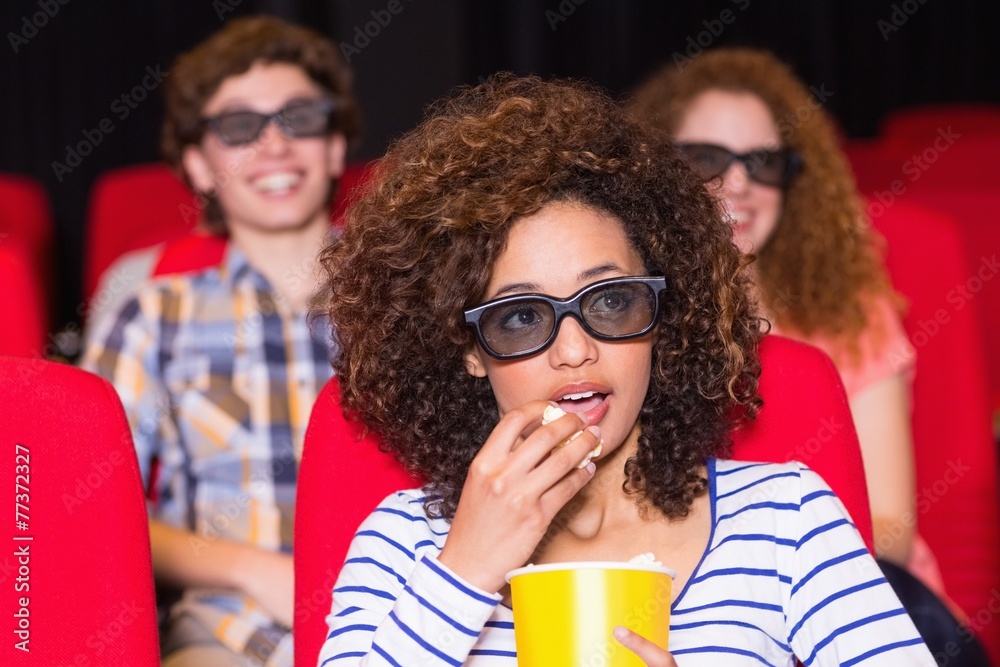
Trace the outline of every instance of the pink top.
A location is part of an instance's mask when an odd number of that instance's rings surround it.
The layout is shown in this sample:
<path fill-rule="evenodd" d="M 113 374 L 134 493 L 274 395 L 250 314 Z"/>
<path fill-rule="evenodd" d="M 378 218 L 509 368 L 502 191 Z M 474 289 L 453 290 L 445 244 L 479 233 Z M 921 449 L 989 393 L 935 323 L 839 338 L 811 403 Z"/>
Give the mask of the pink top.
<path fill-rule="evenodd" d="M 906 335 L 899 316 L 889 299 L 882 297 L 875 302 L 869 314 L 869 325 L 859 338 L 860 359 L 856 364 L 847 353 L 839 353 L 841 349 L 831 337 L 822 334 L 806 337 L 792 331 L 785 331 L 772 323 L 771 332 L 801 341 L 818 347 L 831 357 L 840 372 L 848 397 L 853 398 L 863 390 L 891 376 L 902 373 L 911 381 L 914 372 L 916 351 Z"/>

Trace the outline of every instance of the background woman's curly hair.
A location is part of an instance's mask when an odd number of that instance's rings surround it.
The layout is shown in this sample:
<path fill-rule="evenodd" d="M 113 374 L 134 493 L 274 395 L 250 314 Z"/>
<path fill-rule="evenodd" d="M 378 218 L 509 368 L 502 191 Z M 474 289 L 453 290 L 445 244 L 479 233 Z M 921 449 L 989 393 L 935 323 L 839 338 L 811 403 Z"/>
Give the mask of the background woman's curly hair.
<path fill-rule="evenodd" d="M 785 64 L 768 52 L 749 49 L 721 49 L 710 51 L 678 68 L 668 64 L 637 90 L 628 108 L 638 119 L 674 134 L 690 101 L 708 89 L 750 93 L 760 98 L 770 110 L 784 145 L 801 153 L 805 167 L 785 194 L 782 212 L 774 235 L 758 253 L 757 271 L 763 304 L 780 327 L 806 335 L 824 334 L 836 340 L 843 360 L 859 362 L 856 340 L 871 323 L 877 333 L 882 324 L 868 322 L 874 299 L 888 297 L 898 304 L 880 257 L 883 241 L 871 229 L 848 163 L 839 148 L 833 126 L 819 103 Z"/>
<path fill-rule="evenodd" d="M 431 515 L 453 517 L 469 466 L 500 417 L 488 379 L 470 376 L 463 355 L 475 341 L 464 321 L 462 309 L 480 303 L 513 223 L 555 201 L 579 202 L 619 218 L 650 273 L 668 277 L 662 319 L 655 335 L 650 386 L 640 415 L 642 426 L 637 455 L 626 464 L 626 489 L 673 517 L 683 516 L 707 486 L 699 471 L 709 457 L 728 445 L 733 419 L 756 415 L 759 331 L 741 257 L 705 188 L 674 152 L 665 136 L 628 120 L 619 105 L 592 86 L 500 75 L 435 105 L 420 126 L 396 142 L 378 166 L 371 186 L 349 210 L 344 235 L 322 252 L 321 261 L 327 276 L 324 299 L 342 351 L 335 363 L 345 407 L 372 428 L 408 469 L 424 477 L 436 497 L 426 507 Z"/>

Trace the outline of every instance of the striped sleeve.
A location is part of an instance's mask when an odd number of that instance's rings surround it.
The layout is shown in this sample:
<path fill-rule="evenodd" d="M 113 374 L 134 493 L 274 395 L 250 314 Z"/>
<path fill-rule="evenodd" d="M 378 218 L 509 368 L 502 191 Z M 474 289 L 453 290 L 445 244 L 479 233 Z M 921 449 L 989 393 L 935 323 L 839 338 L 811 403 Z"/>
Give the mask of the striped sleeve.
<path fill-rule="evenodd" d="M 501 598 L 476 589 L 449 570 L 423 548 L 437 545 L 444 537 L 432 532 L 420 505 L 402 493 L 388 497 L 359 528 L 333 592 L 333 608 L 327 619 L 329 632 L 318 662 L 322 667 L 368 666 L 458 666 L 465 662 Z"/>
<path fill-rule="evenodd" d="M 821 478 L 807 467 L 801 466 L 801 504 L 798 520 L 797 540 L 790 563 L 791 578 L 784 590 L 788 641 L 805 667 L 904 665 L 933 667 L 936 663 L 848 517 L 844 507 Z"/>

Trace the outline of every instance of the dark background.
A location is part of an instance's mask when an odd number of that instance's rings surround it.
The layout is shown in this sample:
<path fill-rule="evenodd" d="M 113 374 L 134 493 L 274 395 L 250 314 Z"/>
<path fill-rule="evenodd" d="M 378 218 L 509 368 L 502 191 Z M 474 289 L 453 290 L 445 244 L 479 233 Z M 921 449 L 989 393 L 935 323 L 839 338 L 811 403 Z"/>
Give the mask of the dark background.
<path fill-rule="evenodd" d="M 622 96 L 661 64 L 709 45 L 767 47 L 789 62 L 806 82 L 834 93 L 826 104 L 849 138 L 873 136 L 887 111 L 919 103 L 1000 101 L 1000 38 L 1000 4 L 992 0 L 707 0 L 513 0 L 509 1 L 401 0 L 403 9 L 366 42 L 357 36 L 389 0 L 61 0 L 4 0 L 0 9 L 0 171 L 28 174 L 44 183 L 55 214 L 57 283 L 53 316 L 55 330 L 71 325 L 80 301 L 85 212 L 90 185 L 103 170 L 157 159 L 158 130 L 162 117 L 162 99 L 157 89 L 122 118 L 123 105 L 114 101 L 140 83 L 149 68 L 167 70 L 178 52 L 188 49 L 233 17 L 265 11 L 319 29 L 339 43 L 362 47 L 350 57 L 367 129 L 357 159 L 377 158 L 391 138 L 416 124 L 426 104 L 458 84 L 471 83 L 497 70 L 588 78 Z M 108 118 L 115 127 L 71 173 L 55 174 L 53 161 L 65 162 L 68 143 L 74 145 Z M 735 17 L 728 25 L 719 20 L 726 9 Z M 43 26 L 25 29 L 34 15 Z"/>

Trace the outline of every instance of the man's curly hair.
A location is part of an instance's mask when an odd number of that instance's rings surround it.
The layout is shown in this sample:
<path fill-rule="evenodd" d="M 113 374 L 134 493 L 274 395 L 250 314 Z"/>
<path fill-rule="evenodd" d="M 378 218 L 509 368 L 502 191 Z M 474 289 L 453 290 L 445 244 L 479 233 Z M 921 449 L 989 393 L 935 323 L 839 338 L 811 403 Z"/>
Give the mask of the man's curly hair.
<path fill-rule="evenodd" d="M 700 472 L 709 457 L 727 450 L 733 420 L 756 416 L 759 328 L 742 259 L 707 190 L 672 149 L 666 136 L 629 120 L 619 105 L 594 87 L 580 83 L 498 75 L 433 106 L 421 125 L 397 141 L 377 167 L 371 187 L 349 209 L 343 236 L 324 250 L 320 258 L 327 277 L 323 299 L 342 350 L 335 363 L 345 410 L 361 419 L 407 467 L 427 481 L 433 498 L 426 507 L 431 516 L 453 517 L 470 464 L 500 418 L 489 380 L 469 375 L 463 359 L 475 338 L 464 322 L 463 309 L 482 302 L 494 266 L 515 223 L 555 201 L 576 202 L 617 217 L 651 275 L 666 275 L 668 285 L 652 351 L 651 381 L 639 418 L 642 425 L 637 454 L 627 462 L 625 489 L 672 518 L 684 516 L 708 484 Z"/>
<path fill-rule="evenodd" d="M 832 121 L 791 69 L 771 53 L 754 49 L 737 48 L 711 50 L 679 68 L 668 64 L 637 89 L 628 107 L 641 121 L 675 133 L 691 100 L 711 89 L 754 94 L 769 108 L 784 145 L 800 153 L 805 167 L 785 193 L 781 215 L 773 237 L 758 253 L 757 269 L 761 300 L 779 327 L 807 336 L 826 335 L 838 343 L 838 361 L 860 362 L 857 344 L 860 334 L 874 324 L 873 331 L 881 331 L 881 323 L 868 322 L 878 311 L 871 306 L 878 298 L 887 298 L 899 305 L 879 255 L 884 242 L 871 228 L 847 161 L 839 148 Z"/>

